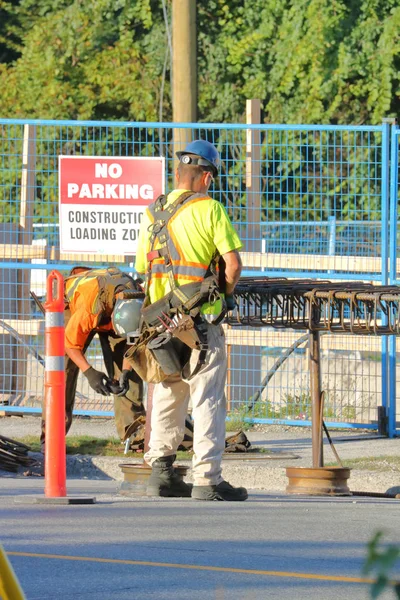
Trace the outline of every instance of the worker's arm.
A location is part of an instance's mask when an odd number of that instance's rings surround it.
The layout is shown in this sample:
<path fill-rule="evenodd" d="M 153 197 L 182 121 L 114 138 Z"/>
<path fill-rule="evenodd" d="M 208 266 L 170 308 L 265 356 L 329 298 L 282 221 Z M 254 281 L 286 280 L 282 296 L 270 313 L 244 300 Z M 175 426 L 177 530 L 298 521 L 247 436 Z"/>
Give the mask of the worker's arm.
<path fill-rule="evenodd" d="M 210 206 L 210 222 L 212 225 L 213 237 L 213 241 L 217 249 L 223 260 L 223 268 L 221 273 L 220 288 L 225 293 L 228 309 L 232 310 L 235 305 L 233 294 L 234 289 L 241 275 L 242 265 L 240 255 L 238 251 L 242 246 L 242 244 L 237 233 L 231 223 L 225 208 L 218 202 L 214 201 Z"/>
<path fill-rule="evenodd" d="M 225 292 L 228 297 L 233 294 L 236 285 L 239 280 L 241 274 L 242 268 L 242 263 L 240 255 L 237 249 L 223 254 L 222 258 L 223 258 L 225 262 Z"/>
<path fill-rule="evenodd" d="M 74 348 L 65 348 L 65 351 L 67 355 L 79 368 L 82 372 L 86 371 L 91 366 L 86 359 L 82 351 L 82 350 Z"/>
<path fill-rule="evenodd" d="M 91 315 L 81 307 L 81 308 L 74 313 L 69 320 L 65 329 L 65 351 L 68 357 L 76 364 L 86 377 L 91 388 L 103 395 L 111 395 L 107 386 L 108 378 L 105 373 L 96 370 L 89 364 L 84 355 L 83 350 L 87 339 L 90 333 L 95 327 L 95 317 Z"/>

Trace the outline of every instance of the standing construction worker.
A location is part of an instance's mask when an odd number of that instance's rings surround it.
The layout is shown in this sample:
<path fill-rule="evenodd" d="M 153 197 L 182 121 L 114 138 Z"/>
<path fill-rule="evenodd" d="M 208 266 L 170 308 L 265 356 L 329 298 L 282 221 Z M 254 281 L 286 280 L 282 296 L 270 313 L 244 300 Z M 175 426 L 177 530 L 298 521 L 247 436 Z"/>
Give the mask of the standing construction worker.
<path fill-rule="evenodd" d="M 143 404 L 143 383 L 134 371 L 122 370 L 123 356 L 126 349 L 126 336 L 122 336 L 113 328 L 112 315 L 118 310 L 119 321 L 126 331 L 134 331 L 138 326 L 141 302 L 128 297 L 142 290 L 138 282 L 128 275 L 115 268 L 91 269 L 84 267 L 75 267 L 65 281 L 65 323 L 66 425 L 66 432 L 68 432 L 72 422 L 78 376 L 81 369 L 91 388 L 101 395 L 110 396 L 110 385 L 112 381 L 118 378 L 125 395 L 114 395 L 115 422 L 118 434 L 123 441 L 129 438 L 142 421 L 139 417 L 145 414 Z M 85 356 L 85 352 L 97 332 L 100 340 L 104 361 L 108 375 L 90 365 Z M 45 409 L 43 413 L 41 443 L 44 451 L 45 433 Z"/>
<path fill-rule="evenodd" d="M 225 429 L 226 409 L 225 386 L 227 366 L 224 331 L 219 323 L 223 307 L 234 308 L 233 292 L 241 272 L 241 261 L 238 250 L 242 245 L 223 206 L 208 195 L 208 189 L 218 172 L 219 152 L 210 142 L 196 139 L 177 155 L 180 161 L 176 171 L 177 188 L 166 197 L 161 196 L 147 210 L 142 220 L 135 266 L 138 273 L 146 273 L 146 293 L 149 306 L 146 311 L 153 310 L 153 318 L 165 321 L 165 298 L 173 308 L 171 315 L 178 319 L 180 314 L 193 317 L 193 333 L 199 340 L 198 349 L 193 349 L 189 359 L 187 353 L 180 350 L 174 355 L 167 333 L 154 340 L 152 348 L 155 356 L 161 356 L 160 350 L 168 348 L 164 372 L 171 372 L 171 364 L 185 356 L 180 373 L 169 375 L 154 387 L 149 449 L 145 456 L 145 461 L 153 467 L 146 494 L 153 496 L 190 496 L 197 500 L 247 500 L 246 488 L 235 488 L 222 479 L 221 462 L 225 446 Z M 191 402 L 194 424 L 193 489 L 179 478 L 173 467 L 177 449 L 182 439 L 189 398 Z M 223 259 L 225 266 L 224 286 L 225 301 L 218 292 L 217 285 L 219 256 Z"/>

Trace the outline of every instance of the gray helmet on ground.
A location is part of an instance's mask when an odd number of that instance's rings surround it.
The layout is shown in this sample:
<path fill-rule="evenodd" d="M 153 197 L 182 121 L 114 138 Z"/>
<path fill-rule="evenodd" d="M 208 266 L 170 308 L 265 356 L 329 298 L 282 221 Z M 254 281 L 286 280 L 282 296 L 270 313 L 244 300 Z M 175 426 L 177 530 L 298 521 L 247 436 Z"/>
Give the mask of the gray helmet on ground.
<path fill-rule="evenodd" d="M 141 315 L 141 309 L 143 304 L 143 300 L 137 299 L 118 299 L 115 304 L 112 316 L 112 325 L 115 332 L 122 337 L 127 337 L 128 334 L 139 335 L 139 326 Z"/>

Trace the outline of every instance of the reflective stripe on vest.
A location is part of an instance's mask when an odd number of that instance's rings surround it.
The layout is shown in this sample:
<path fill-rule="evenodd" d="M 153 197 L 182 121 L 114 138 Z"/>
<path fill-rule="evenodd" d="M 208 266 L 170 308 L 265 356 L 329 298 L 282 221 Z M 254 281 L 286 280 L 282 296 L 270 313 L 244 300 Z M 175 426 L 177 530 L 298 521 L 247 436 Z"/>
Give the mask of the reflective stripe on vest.
<path fill-rule="evenodd" d="M 94 301 L 91 307 L 91 314 L 98 315 L 107 310 L 111 311 L 114 304 L 115 291 L 117 287 L 134 290 L 135 288 L 133 281 L 130 276 L 115 268 L 112 267 L 107 269 L 95 269 L 73 275 L 65 279 L 65 299 L 69 304 L 81 286 L 90 282 L 98 287 L 98 292 Z"/>
<path fill-rule="evenodd" d="M 201 194 L 193 194 L 182 203 L 171 218 L 166 227 L 168 234 L 168 243 L 160 246 L 167 246 L 172 260 L 174 278 L 181 276 L 186 279 L 197 281 L 203 279 L 210 265 L 205 265 L 201 263 L 195 263 L 192 261 L 186 261 L 184 257 L 180 255 L 173 240 L 173 235 L 171 235 L 170 225 L 178 214 L 190 204 L 203 199 L 207 201 L 208 197 Z M 168 276 L 165 261 L 161 258 L 152 260 L 148 267 L 151 272 L 151 276 Z M 156 220 L 155 213 L 155 202 L 148 207 L 153 224 Z"/>
<path fill-rule="evenodd" d="M 185 278 L 189 277 L 194 279 L 199 280 L 203 279 L 204 275 L 207 270 L 203 265 L 201 267 L 187 266 L 182 265 L 173 261 L 173 270 L 175 276 L 181 276 Z M 151 269 L 152 275 L 157 274 L 165 274 L 165 263 L 153 263 Z"/>

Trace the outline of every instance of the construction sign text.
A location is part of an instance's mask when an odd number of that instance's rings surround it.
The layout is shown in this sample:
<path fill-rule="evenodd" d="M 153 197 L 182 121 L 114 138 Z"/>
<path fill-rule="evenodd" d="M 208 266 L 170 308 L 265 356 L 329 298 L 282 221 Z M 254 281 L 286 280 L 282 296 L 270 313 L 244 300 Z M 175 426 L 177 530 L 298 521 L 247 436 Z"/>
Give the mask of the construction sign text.
<path fill-rule="evenodd" d="M 59 156 L 59 207 L 60 229 L 60 251 L 66 253 L 90 253 L 122 255 L 131 255 L 136 253 L 140 223 L 145 208 L 164 192 L 165 170 L 165 162 L 163 157 L 99 157 Z"/>

